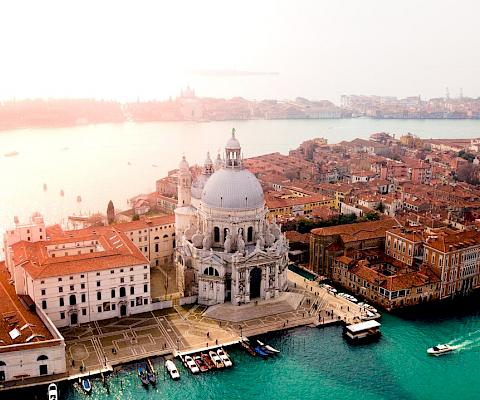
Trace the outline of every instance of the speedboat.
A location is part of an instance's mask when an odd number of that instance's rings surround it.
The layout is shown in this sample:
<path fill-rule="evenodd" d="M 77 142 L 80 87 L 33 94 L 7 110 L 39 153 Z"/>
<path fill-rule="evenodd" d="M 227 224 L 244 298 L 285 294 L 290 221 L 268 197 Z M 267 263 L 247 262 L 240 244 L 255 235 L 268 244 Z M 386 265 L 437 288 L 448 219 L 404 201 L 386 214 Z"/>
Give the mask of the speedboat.
<path fill-rule="evenodd" d="M 83 390 L 88 394 L 91 393 L 92 389 L 91 383 L 89 379 L 87 378 L 83 378 L 81 381 L 81 385 Z"/>
<path fill-rule="evenodd" d="M 244 347 L 249 354 L 253 356 L 256 356 L 257 354 L 253 348 L 250 344 L 248 340 L 249 339 L 243 339 L 240 343 L 242 347 Z"/>
<path fill-rule="evenodd" d="M 205 362 L 209 369 L 215 369 L 216 367 L 216 365 L 208 354 L 204 353 L 201 353 L 200 355 L 204 362 Z"/>
<path fill-rule="evenodd" d="M 194 374 L 196 374 L 200 372 L 200 371 L 195 362 L 192 358 L 191 356 L 185 356 L 184 359 L 185 366 Z"/>
<path fill-rule="evenodd" d="M 149 385 L 149 381 L 148 376 L 146 370 L 141 367 L 139 367 L 138 370 L 138 374 L 141 381 L 143 385 L 147 387 Z"/>
<path fill-rule="evenodd" d="M 172 360 L 169 360 L 165 361 L 165 366 L 170 375 L 173 380 L 176 380 L 180 378 L 180 376 L 175 364 Z"/>
<path fill-rule="evenodd" d="M 209 355 L 218 370 L 219 369 L 224 368 L 225 366 L 222 360 L 218 354 L 214 351 L 213 350 L 209 352 Z"/>
<path fill-rule="evenodd" d="M 58 400 L 58 394 L 57 387 L 55 383 L 51 383 L 48 387 L 48 400 Z"/>
<path fill-rule="evenodd" d="M 268 351 L 272 354 L 276 354 L 280 353 L 280 351 L 274 348 L 267 344 L 266 346 L 263 342 L 262 342 L 258 340 L 257 339 L 257 343 Z"/>
<path fill-rule="evenodd" d="M 441 355 L 448 353 L 454 350 L 456 348 L 447 344 L 439 344 L 436 346 L 434 346 L 428 349 L 427 348 L 427 353 L 430 355 L 438 356 Z"/>
<path fill-rule="evenodd" d="M 207 365 L 199 355 L 195 355 L 193 358 L 196 364 L 202 373 L 203 372 L 207 372 L 209 369 Z"/>
<path fill-rule="evenodd" d="M 233 364 L 231 360 L 223 348 L 221 348 L 217 350 L 217 353 L 220 358 L 221 358 L 225 366 L 225 367 L 229 367 L 233 366 Z"/>

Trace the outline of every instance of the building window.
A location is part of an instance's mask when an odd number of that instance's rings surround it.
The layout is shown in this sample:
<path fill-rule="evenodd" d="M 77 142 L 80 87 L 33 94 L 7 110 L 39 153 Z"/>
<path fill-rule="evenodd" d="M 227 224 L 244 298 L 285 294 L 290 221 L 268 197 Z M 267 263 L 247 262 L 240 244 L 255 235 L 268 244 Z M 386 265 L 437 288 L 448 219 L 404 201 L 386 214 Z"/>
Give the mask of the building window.
<path fill-rule="evenodd" d="M 133 282 L 134 280 L 134 276 L 130 276 L 130 282 Z"/>
<path fill-rule="evenodd" d="M 46 295 L 46 289 L 42 289 L 41 291 L 41 295 L 44 296 Z"/>
<path fill-rule="evenodd" d="M 84 294 L 81 294 L 81 301 L 82 303 L 86 302 L 86 294 L 82 293 Z"/>
<path fill-rule="evenodd" d="M 97 287 L 100 287 L 101 284 L 100 281 L 97 281 L 97 283 L 96 281 Z"/>
<path fill-rule="evenodd" d="M 219 242 L 220 240 L 220 231 L 219 227 L 214 227 L 214 240 L 215 242 Z"/>
<path fill-rule="evenodd" d="M 70 291 L 74 291 L 74 285 L 70 285 Z"/>
<path fill-rule="evenodd" d="M 130 304 L 131 307 L 134 307 L 135 306 L 135 302 L 133 299 Z"/>
<path fill-rule="evenodd" d="M 69 300 L 69 304 L 72 305 L 76 305 L 76 295 L 72 294 L 71 296 L 70 294 Z"/>
<path fill-rule="evenodd" d="M 146 283 L 144 286 L 144 293 L 147 293 L 148 291 L 148 286 Z"/>
<path fill-rule="evenodd" d="M 42 309 L 47 309 L 47 302 L 46 300 L 42 300 Z"/>
<path fill-rule="evenodd" d="M 63 291 L 63 287 L 59 287 L 59 292 L 62 293 Z"/>
<path fill-rule="evenodd" d="M 98 313 L 101 313 L 102 311 L 102 306 L 98 306 L 97 309 Z"/>
<path fill-rule="evenodd" d="M 120 297 L 125 297 L 126 295 L 126 291 L 125 287 L 120 287 Z"/>
<path fill-rule="evenodd" d="M 132 267 L 130 267 L 130 271 L 133 271 L 135 269 Z"/>
<path fill-rule="evenodd" d="M 149 267 L 146 265 L 145 264 L 144 269 L 147 269 Z"/>
<path fill-rule="evenodd" d="M 46 283 L 45 282 L 43 279 L 41 282 L 42 285 Z"/>
<path fill-rule="evenodd" d="M 111 305 L 111 309 L 113 312 L 116 308 L 116 306 L 113 302 Z"/>
<path fill-rule="evenodd" d="M 112 273 L 110 274 L 114 274 L 114 270 L 109 271 Z"/>
<path fill-rule="evenodd" d="M 133 295 L 134 293 L 134 286 L 131 286 L 130 289 L 130 294 Z"/>
<path fill-rule="evenodd" d="M 120 279 L 120 283 L 124 283 L 124 277 L 121 277 Z"/>
<path fill-rule="evenodd" d="M 60 276 L 58 279 L 59 282 L 63 280 L 62 279 Z"/>
<path fill-rule="evenodd" d="M 247 231 L 247 242 L 252 242 L 253 240 L 253 227 L 249 227 Z"/>
<path fill-rule="evenodd" d="M 148 279 L 148 274 L 144 274 L 144 280 Z"/>
<path fill-rule="evenodd" d="M 146 297 L 143 301 L 144 305 L 147 305 L 148 304 L 148 300 Z"/>
<path fill-rule="evenodd" d="M 73 276 L 69 276 L 71 277 L 68 279 L 73 280 Z"/>
<path fill-rule="evenodd" d="M 97 271 L 96 276 L 100 276 L 100 272 L 98 272 Z"/>
<path fill-rule="evenodd" d="M 65 313 L 64 312 L 60 312 L 60 317 L 61 319 L 65 319 Z"/>
<path fill-rule="evenodd" d="M 111 289 L 111 298 L 115 298 L 116 293 L 115 290 L 116 289 Z"/>
<path fill-rule="evenodd" d="M 85 277 L 83 273 L 81 276 L 80 274 L 80 278 L 83 279 Z"/>
<path fill-rule="evenodd" d="M 82 315 L 84 315 L 84 317 L 87 313 L 87 312 L 86 308 L 82 308 Z"/>
<path fill-rule="evenodd" d="M 65 298 L 61 297 L 59 299 L 59 306 L 62 307 L 64 306 L 64 299 Z"/>
<path fill-rule="evenodd" d="M 81 289 L 85 289 L 85 284 L 83 283 L 81 283 Z"/>
<path fill-rule="evenodd" d="M 97 292 L 97 300 L 101 300 L 102 296 L 101 297 L 101 292 Z"/>

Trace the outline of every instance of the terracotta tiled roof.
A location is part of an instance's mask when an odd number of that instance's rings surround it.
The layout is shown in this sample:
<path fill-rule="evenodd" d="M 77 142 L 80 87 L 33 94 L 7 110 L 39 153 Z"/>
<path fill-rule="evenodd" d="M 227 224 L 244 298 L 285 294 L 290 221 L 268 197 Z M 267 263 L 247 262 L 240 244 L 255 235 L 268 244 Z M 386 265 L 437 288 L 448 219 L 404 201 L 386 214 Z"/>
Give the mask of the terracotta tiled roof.
<path fill-rule="evenodd" d="M 127 222 L 114 225 L 115 228 L 124 232 L 140 229 L 144 229 L 152 227 L 173 224 L 175 223 L 175 215 L 173 214 L 163 216 L 149 217 L 135 221 Z"/>
<path fill-rule="evenodd" d="M 24 268 L 29 275 L 34 279 L 66 275 L 84 272 L 101 270 L 148 263 L 148 261 L 135 245 L 126 237 L 124 233 L 111 226 L 69 231 L 64 232 L 64 237 L 57 237 L 53 240 L 32 243 L 23 241 L 17 243 L 12 246 L 14 263 L 17 268 Z M 50 257 L 47 250 L 47 246 L 79 242 L 82 241 L 97 241 L 104 249 L 96 252 L 56 257 Z"/>

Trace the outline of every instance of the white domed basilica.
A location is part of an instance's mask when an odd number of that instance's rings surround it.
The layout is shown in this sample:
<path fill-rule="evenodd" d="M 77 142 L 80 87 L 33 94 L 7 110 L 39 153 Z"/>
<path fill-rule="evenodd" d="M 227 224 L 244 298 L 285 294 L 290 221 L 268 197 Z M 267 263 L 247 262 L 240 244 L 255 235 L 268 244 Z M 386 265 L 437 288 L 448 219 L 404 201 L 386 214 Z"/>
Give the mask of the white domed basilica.
<path fill-rule="evenodd" d="M 214 164 L 208 154 L 201 174 L 192 184 L 192 178 L 188 163 L 184 156 L 179 166 L 178 183 L 178 206 L 175 211 L 177 244 L 176 251 L 176 259 L 181 277 L 181 285 L 186 294 L 198 295 L 198 303 L 206 305 L 220 304 L 229 301 L 236 305 L 248 303 L 255 299 L 269 299 L 278 297 L 279 293 L 287 289 L 288 243 L 276 222 L 268 223 L 266 216 L 267 212 L 262 188 L 256 177 L 243 167 L 241 148 L 233 130 L 225 149 L 225 156 L 223 160 L 218 156 Z"/>

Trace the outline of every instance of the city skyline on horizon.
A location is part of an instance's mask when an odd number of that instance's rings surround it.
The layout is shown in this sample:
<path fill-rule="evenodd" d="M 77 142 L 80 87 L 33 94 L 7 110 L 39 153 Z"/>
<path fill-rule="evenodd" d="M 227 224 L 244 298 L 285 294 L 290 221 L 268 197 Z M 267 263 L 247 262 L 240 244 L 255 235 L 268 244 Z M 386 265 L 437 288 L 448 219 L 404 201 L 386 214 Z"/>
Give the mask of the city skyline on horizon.
<path fill-rule="evenodd" d="M 453 97 L 463 88 L 466 97 L 480 92 L 480 84 L 476 78 L 480 60 L 473 50 L 479 46 L 480 32 L 475 20 L 477 2 L 466 0 L 459 3 L 426 1 L 419 4 L 411 0 L 395 6 L 376 0 L 359 3 L 351 1 L 335 3 L 304 1 L 295 4 L 285 1 L 268 1 L 257 4 L 238 4 L 213 1 L 198 3 L 185 1 L 175 4 L 163 4 L 147 1 L 138 3 L 105 1 L 98 5 L 88 1 L 76 6 L 55 0 L 40 4 L 25 0 L 0 6 L 0 34 L 9 40 L 4 41 L 4 62 L 0 67 L 0 98 L 87 98 L 128 100 L 141 99 L 165 99 L 176 96 L 180 88 L 190 85 L 205 97 L 227 98 L 238 96 L 250 99 L 291 99 L 300 96 L 313 99 L 327 99 L 336 103 L 343 93 L 372 93 L 405 97 L 421 93 L 424 98 L 442 97 L 449 86 Z"/>

